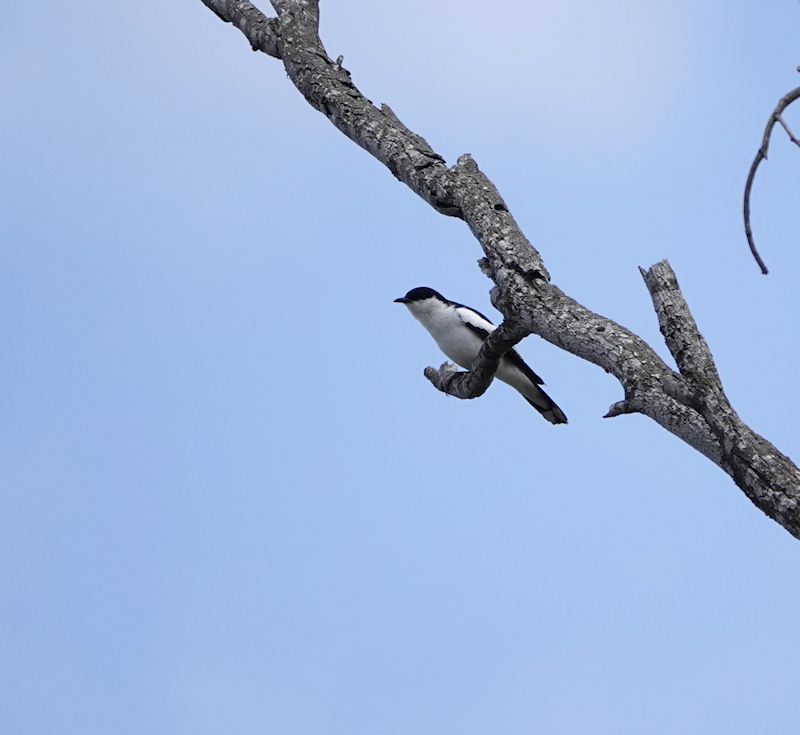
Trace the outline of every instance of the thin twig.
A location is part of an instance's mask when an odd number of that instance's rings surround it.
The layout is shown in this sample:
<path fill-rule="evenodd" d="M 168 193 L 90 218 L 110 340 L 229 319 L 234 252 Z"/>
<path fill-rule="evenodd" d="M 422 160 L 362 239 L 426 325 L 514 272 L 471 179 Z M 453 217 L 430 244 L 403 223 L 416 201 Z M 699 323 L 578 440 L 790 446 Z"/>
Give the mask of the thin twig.
<path fill-rule="evenodd" d="M 782 116 L 779 114 L 776 116 L 777 120 L 783 127 L 787 133 L 791 141 L 800 147 L 800 140 L 797 139 Z"/>
<path fill-rule="evenodd" d="M 800 142 L 795 137 L 783 119 L 781 114 L 786 107 L 800 97 L 800 86 L 780 99 L 769 119 L 763 136 L 762 145 L 755 157 L 750 169 L 745 187 L 743 208 L 745 229 L 746 235 L 751 252 L 760 267 L 763 274 L 767 274 L 768 270 L 757 250 L 753 238 L 750 220 L 750 199 L 752 186 L 757 169 L 761 161 L 767 158 L 768 148 L 772 130 L 776 122 L 780 122 L 793 142 L 800 147 Z"/>

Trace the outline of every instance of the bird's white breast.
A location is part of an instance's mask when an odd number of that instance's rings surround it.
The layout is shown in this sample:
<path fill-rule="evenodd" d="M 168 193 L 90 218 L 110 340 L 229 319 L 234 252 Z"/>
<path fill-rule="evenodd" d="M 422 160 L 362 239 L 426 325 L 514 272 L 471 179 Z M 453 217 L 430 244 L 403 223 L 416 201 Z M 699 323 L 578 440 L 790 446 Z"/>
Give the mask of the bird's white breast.
<path fill-rule="evenodd" d="M 436 299 L 427 299 L 409 304 L 409 309 L 432 336 L 443 353 L 450 359 L 465 369 L 469 369 L 482 344 L 483 340 L 466 326 L 455 307 L 449 304 L 444 304 Z"/>

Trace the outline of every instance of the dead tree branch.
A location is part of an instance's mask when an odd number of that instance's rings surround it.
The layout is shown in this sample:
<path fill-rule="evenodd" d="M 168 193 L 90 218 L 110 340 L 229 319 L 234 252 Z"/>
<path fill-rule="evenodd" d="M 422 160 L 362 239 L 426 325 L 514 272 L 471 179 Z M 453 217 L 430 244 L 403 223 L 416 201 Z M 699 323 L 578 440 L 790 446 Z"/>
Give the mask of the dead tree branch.
<path fill-rule="evenodd" d="M 727 399 L 713 358 L 706 342 L 700 333 L 679 287 L 674 273 L 665 260 L 642 274 L 657 313 L 661 332 L 684 380 L 683 392 L 675 391 L 674 384 L 665 386 L 665 391 L 700 413 L 719 443 L 722 455 L 718 463 L 755 504 L 796 536 L 800 537 L 800 528 L 797 524 L 800 508 L 800 471 L 791 461 L 766 440 L 743 423 Z"/>
<path fill-rule="evenodd" d="M 768 149 L 772 131 L 776 123 L 780 123 L 787 133 L 792 142 L 800 147 L 800 141 L 794 135 L 783 118 L 782 113 L 788 105 L 800 97 L 800 86 L 781 98 L 769 119 L 763 137 L 762 144 L 753 161 L 747 178 L 744 195 L 743 210 L 746 237 L 752 254 L 761 269 L 762 274 L 767 274 L 768 270 L 757 250 L 755 245 L 751 227 L 750 214 L 750 202 L 752 186 L 759 164 L 768 157 Z"/>
<path fill-rule="evenodd" d="M 608 417 L 637 412 L 649 417 L 724 469 L 756 505 L 800 539 L 800 471 L 789 459 L 743 424 L 726 400 L 712 357 L 691 316 L 669 265 L 664 261 L 642 272 L 656 308 L 663 334 L 679 368 L 676 374 L 644 340 L 620 325 L 585 308 L 552 284 L 541 257 L 519 228 L 497 190 L 468 154 L 449 169 L 423 138 L 410 131 L 385 104 L 378 109 L 358 91 L 346 70 L 329 58 L 318 36 L 318 0 L 271 0 L 279 17 L 268 19 L 244 0 L 202 0 L 217 15 L 241 29 L 252 45 L 283 60 L 287 74 L 306 100 L 347 136 L 383 163 L 393 174 L 438 211 L 464 220 L 485 251 L 480 269 L 495 282 L 491 299 L 506 321 L 484 344 L 470 371 L 461 374 L 449 365 L 425 373 L 438 389 L 463 398 L 478 396 L 489 386 L 501 356 L 527 334 L 537 334 L 553 344 L 604 369 L 620 381 L 625 397 L 609 409 Z"/>
<path fill-rule="evenodd" d="M 530 333 L 523 325 L 508 318 L 486 338 L 471 370 L 459 372 L 457 367 L 451 363 L 444 363 L 438 370 L 430 366 L 424 370 L 424 374 L 436 388 L 445 393 L 462 399 L 469 399 L 479 397 L 487 390 L 493 379 L 502 357 L 509 350 Z"/>

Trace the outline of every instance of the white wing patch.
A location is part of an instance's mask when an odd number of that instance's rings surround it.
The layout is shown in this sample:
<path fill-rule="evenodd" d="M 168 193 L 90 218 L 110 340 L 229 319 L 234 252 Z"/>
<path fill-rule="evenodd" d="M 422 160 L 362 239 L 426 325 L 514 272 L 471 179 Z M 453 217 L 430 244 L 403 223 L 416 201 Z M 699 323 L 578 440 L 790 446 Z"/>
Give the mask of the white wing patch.
<path fill-rule="evenodd" d="M 502 380 L 510 383 L 519 390 L 521 389 L 505 375 L 507 369 L 516 369 L 527 380 L 536 385 L 544 384 L 543 380 L 527 365 L 514 348 L 506 353 L 501 362 L 497 377 Z M 484 341 L 490 332 L 498 328 L 480 314 L 469 308 L 459 305 L 455 309 L 462 321 L 476 334 Z"/>
<path fill-rule="evenodd" d="M 466 324 L 478 329 L 483 330 L 488 334 L 498 328 L 490 322 L 484 317 L 473 310 L 463 306 L 459 306 L 454 309 L 462 321 Z"/>

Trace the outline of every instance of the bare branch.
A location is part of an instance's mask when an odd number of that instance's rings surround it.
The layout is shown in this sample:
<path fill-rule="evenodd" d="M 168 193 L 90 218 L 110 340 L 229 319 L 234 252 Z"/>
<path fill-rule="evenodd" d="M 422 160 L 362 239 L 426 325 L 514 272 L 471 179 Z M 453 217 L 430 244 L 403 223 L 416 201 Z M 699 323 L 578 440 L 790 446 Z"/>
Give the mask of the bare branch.
<path fill-rule="evenodd" d="M 531 333 L 520 324 L 509 321 L 505 321 L 487 337 L 468 372 L 461 372 L 451 363 L 444 363 L 438 370 L 428 366 L 423 373 L 438 390 L 461 399 L 472 399 L 480 396 L 487 390 L 493 379 L 501 359 L 506 352 L 511 349 L 522 339 Z"/>
<path fill-rule="evenodd" d="M 753 238 L 750 219 L 750 203 L 751 191 L 756 172 L 761 161 L 766 159 L 772 130 L 776 122 L 780 122 L 793 142 L 800 147 L 800 142 L 795 137 L 783 119 L 781 114 L 786 107 L 800 97 L 800 86 L 781 98 L 769 119 L 764 134 L 761 147 L 756 155 L 749 172 L 745 187 L 743 208 L 745 231 L 751 252 L 759 265 L 763 274 L 767 274 L 768 270 L 757 250 Z"/>
<path fill-rule="evenodd" d="M 671 394 L 678 396 L 680 390 L 686 390 L 686 401 L 700 412 L 719 442 L 722 452 L 721 466 L 757 506 L 800 539 L 800 470 L 769 442 L 744 424 L 730 404 L 724 392 L 712 355 L 693 318 L 668 261 L 663 261 L 642 273 L 653 300 L 661 331 L 686 383 L 678 389 L 674 387 L 684 381 L 674 380 Z"/>
<path fill-rule="evenodd" d="M 647 416 L 725 469 L 757 506 L 800 539 L 800 473 L 790 460 L 742 423 L 725 398 L 712 357 L 693 320 L 666 260 L 643 273 L 655 305 L 662 331 L 682 374 L 673 372 L 644 340 L 617 323 L 587 309 L 552 284 L 541 257 L 521 231 L 496 188 L 467 154 L 449 169 L 423 138 L 409 130 L 385 104 L 378 110 L 354 85 L 348 72 L 328 57 L 318 36 L 317 0 L 272 0 L 278 20 L 258 19 L 251 4 L 232 0 L 202 0 L 223 18 L 237 25 L 251 39 L 251 27 L 268 27 L 275 39 L 270 42 L 283 62 L 288 76 L 309 103 L 323 114 L 342 132 L 384 164 L 398 178 L 439 212 L 465 220 L 486 254 L 480 262 L 481 271 L 493 280 L 492 302 L 504 316 L 504 324 L 487 339 L 469 372 L 459 372 L 452 364 L 424 371 L 438 389 L 462 398 L 472 398 L 487 390 L 502 355 L 527 334 L 536 334 L 555 345 L 606 370 L 620 381 L 625 397 L 608 410 L 608 417 L 637 412 Z M 800 88 L 783 99 L 776 114 L 800 94 Z M 777 120 L 772 118 L 760 156 L 765 157 L 771 126 Z"/>
<path fill-rule="evenodd" d="M 224 21 L 232 23 L 245 35 L 254 51 L 261 51 L 275 58 L 281 58 L 277 46 L 276 19 L 268 18 L 247 0 L 200 0 L 211 10 Z"/>
<path fill-rule="evenodd" d="M 635 408 L 626 401 L 622 400 L 613 404 L 603 418 L 612 418 L 618 416 L 637 412 Z"/>
<path fill-rule="evenodd" d="M 652 299 L 662 335 L 682 375 L 692 382 L 711 381 L 720 386 L 720 380 L 713 358 L 706 342 L 699 330 L 680 289 L 675 275 L 666 259 L 646 270 L 639 268 Z"/>

